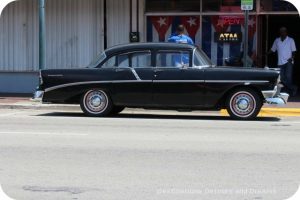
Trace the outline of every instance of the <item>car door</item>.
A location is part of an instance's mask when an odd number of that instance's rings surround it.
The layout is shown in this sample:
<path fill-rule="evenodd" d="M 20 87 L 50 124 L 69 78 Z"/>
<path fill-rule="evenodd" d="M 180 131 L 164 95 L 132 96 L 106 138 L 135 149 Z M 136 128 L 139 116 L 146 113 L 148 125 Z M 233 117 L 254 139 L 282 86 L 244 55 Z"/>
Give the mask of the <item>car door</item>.
<path fill-rule="evenodd" d="M 145 50 L 147 51 L 136 51 L 118 55 L 116 59 L 117 65 L 115 70 L 116 74 L 116 78 L 113 84 L 114 92 L 114 103 L 117 104 L 131 106 L 142 106 L 152 104 L 152 94 L 153 90 L 152 84 L 154 75 L 153 69 L 152 56 L 151 51 Z"/>
<path fill-rule="evenodd" d="M 153 98 L 155 105 L 161 106 L 172 107 L 188 107 L 201 106 L 205 103 L 204 96 L 204 72 L 201 68 L 193 67 L 193 52 L 190 50 L 166 50 L 162 51 L 157 51 L 155 56 L 156 58 L 156 66 L 154 71 L 153 92 Z"/>

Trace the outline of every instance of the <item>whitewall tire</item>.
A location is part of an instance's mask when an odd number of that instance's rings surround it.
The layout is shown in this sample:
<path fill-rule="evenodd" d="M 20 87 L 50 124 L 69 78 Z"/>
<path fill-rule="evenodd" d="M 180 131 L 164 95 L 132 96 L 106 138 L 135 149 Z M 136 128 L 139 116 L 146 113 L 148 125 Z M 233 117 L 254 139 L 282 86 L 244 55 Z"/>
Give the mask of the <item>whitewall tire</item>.
<path fill-rule="evenodd" d="M 108 116 L 111 112 L 113 108 L 113 105 L 111 100 L 109 96 L 105 91 L 98 89 L 95 89 L 87 91 L 81 98 L 80 105 L 82 110 L 87 116 L 96 117 L 103 117 Z"/>
<path fill-rule="evenodd" d="M 239 120 L 250 120 L 255 119 L 258 115 L 260 111 L 263 104 L 261 97 L 254 90 L 250 89 L 242 89 L 242 88 L 234 91 L 228 96 L 227 103 L 227 110 L 231 118 Z"/>

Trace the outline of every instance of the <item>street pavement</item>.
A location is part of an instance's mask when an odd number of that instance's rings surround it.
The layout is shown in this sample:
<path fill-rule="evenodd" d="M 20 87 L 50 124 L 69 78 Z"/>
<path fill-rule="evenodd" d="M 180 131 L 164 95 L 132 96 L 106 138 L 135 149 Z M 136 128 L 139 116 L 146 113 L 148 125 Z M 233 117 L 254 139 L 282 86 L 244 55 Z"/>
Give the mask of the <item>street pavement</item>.
<path fill-rule="evenodd" d="M 166 200 L 189 199 L 212 200 L 280 200 L 287 199 L 295 193 L 300 183 L 300 117 L 261 117 L 253 121 L 233 121 L 217 112 L 204 112 L 182 113 L 167 111 L 126 110 L 118 116 L 109 118 L 87 118 L 78 110 L 65 110 L 56 108 L 47 110 L 31 109 L 0 109 L 0 183 L 7 195 L 16 200 L 112 200 L 116 199 L 129 200 L 152 199 Z"/>

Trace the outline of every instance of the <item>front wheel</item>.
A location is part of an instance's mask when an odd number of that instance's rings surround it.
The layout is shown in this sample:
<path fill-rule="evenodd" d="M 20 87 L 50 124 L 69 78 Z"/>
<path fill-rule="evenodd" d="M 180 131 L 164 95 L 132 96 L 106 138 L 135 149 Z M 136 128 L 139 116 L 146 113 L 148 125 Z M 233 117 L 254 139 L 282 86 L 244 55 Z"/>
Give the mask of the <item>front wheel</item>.
<path fill-rule="evenodd" d="M 113 106 L 112 102 L 109 97 L 107 93 L 102 90 L 98 89 L 94 89 L 87 92 L 82 96 L 80 104 L 82 110 L 87 116 L 96 117 L 103 117 L 107 116 L 111 113 Z"/>
<path fill-rule="evenodd" d="M 258 115 L 261 109 L 262 105 L 263 105 L 262 100 L 258 94 L 254 90 L 250 89 L 239 89 L 237 90 L 236 90 L 230 94 L 227 100 L 227 110 L 231 118 L 238 120 L 250 120 L 255 119 Z"/>

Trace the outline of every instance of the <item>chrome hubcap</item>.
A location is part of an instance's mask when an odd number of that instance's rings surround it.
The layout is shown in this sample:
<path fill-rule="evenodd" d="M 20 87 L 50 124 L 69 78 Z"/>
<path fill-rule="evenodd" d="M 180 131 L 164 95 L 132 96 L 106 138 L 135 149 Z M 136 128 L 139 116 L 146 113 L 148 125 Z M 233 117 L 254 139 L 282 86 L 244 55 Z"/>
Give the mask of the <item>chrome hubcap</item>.
<path fill-rule="evenodd" d="M 84 100 L 86 109 L 91 113 L 98 114 L 104 111 L 107 107 L 108 101 L 107 97 L 105 93 L 101 91 L 90 91 L 85 95 L 85 99 Z"/>
<path fill-rule="evenodd" d="M 101 96 L 94 96 L 93 98 L 92 96 L 91 103 L 93 107 L 99 107 L 100 106 L 102 101 Z"/>
<path fill-rule="evenodd" d="M 237 104 L 238 108 L 242 110 L 246 110 L 249 106 L 249 100 L 245 98 L 243 98 L 239 100 Z"/>
<path fill-rule="evenodd" d="M 232 112 L 234 112 L 235 115 L 242 117 L 247 117 L 251 115 L 252 115 L 255 110 L 256 106 L 256 102 L 255 99 L 252 94 L 251 94 L 247 92 L 239 92 L 232 97 L 230 104 Z"/>

